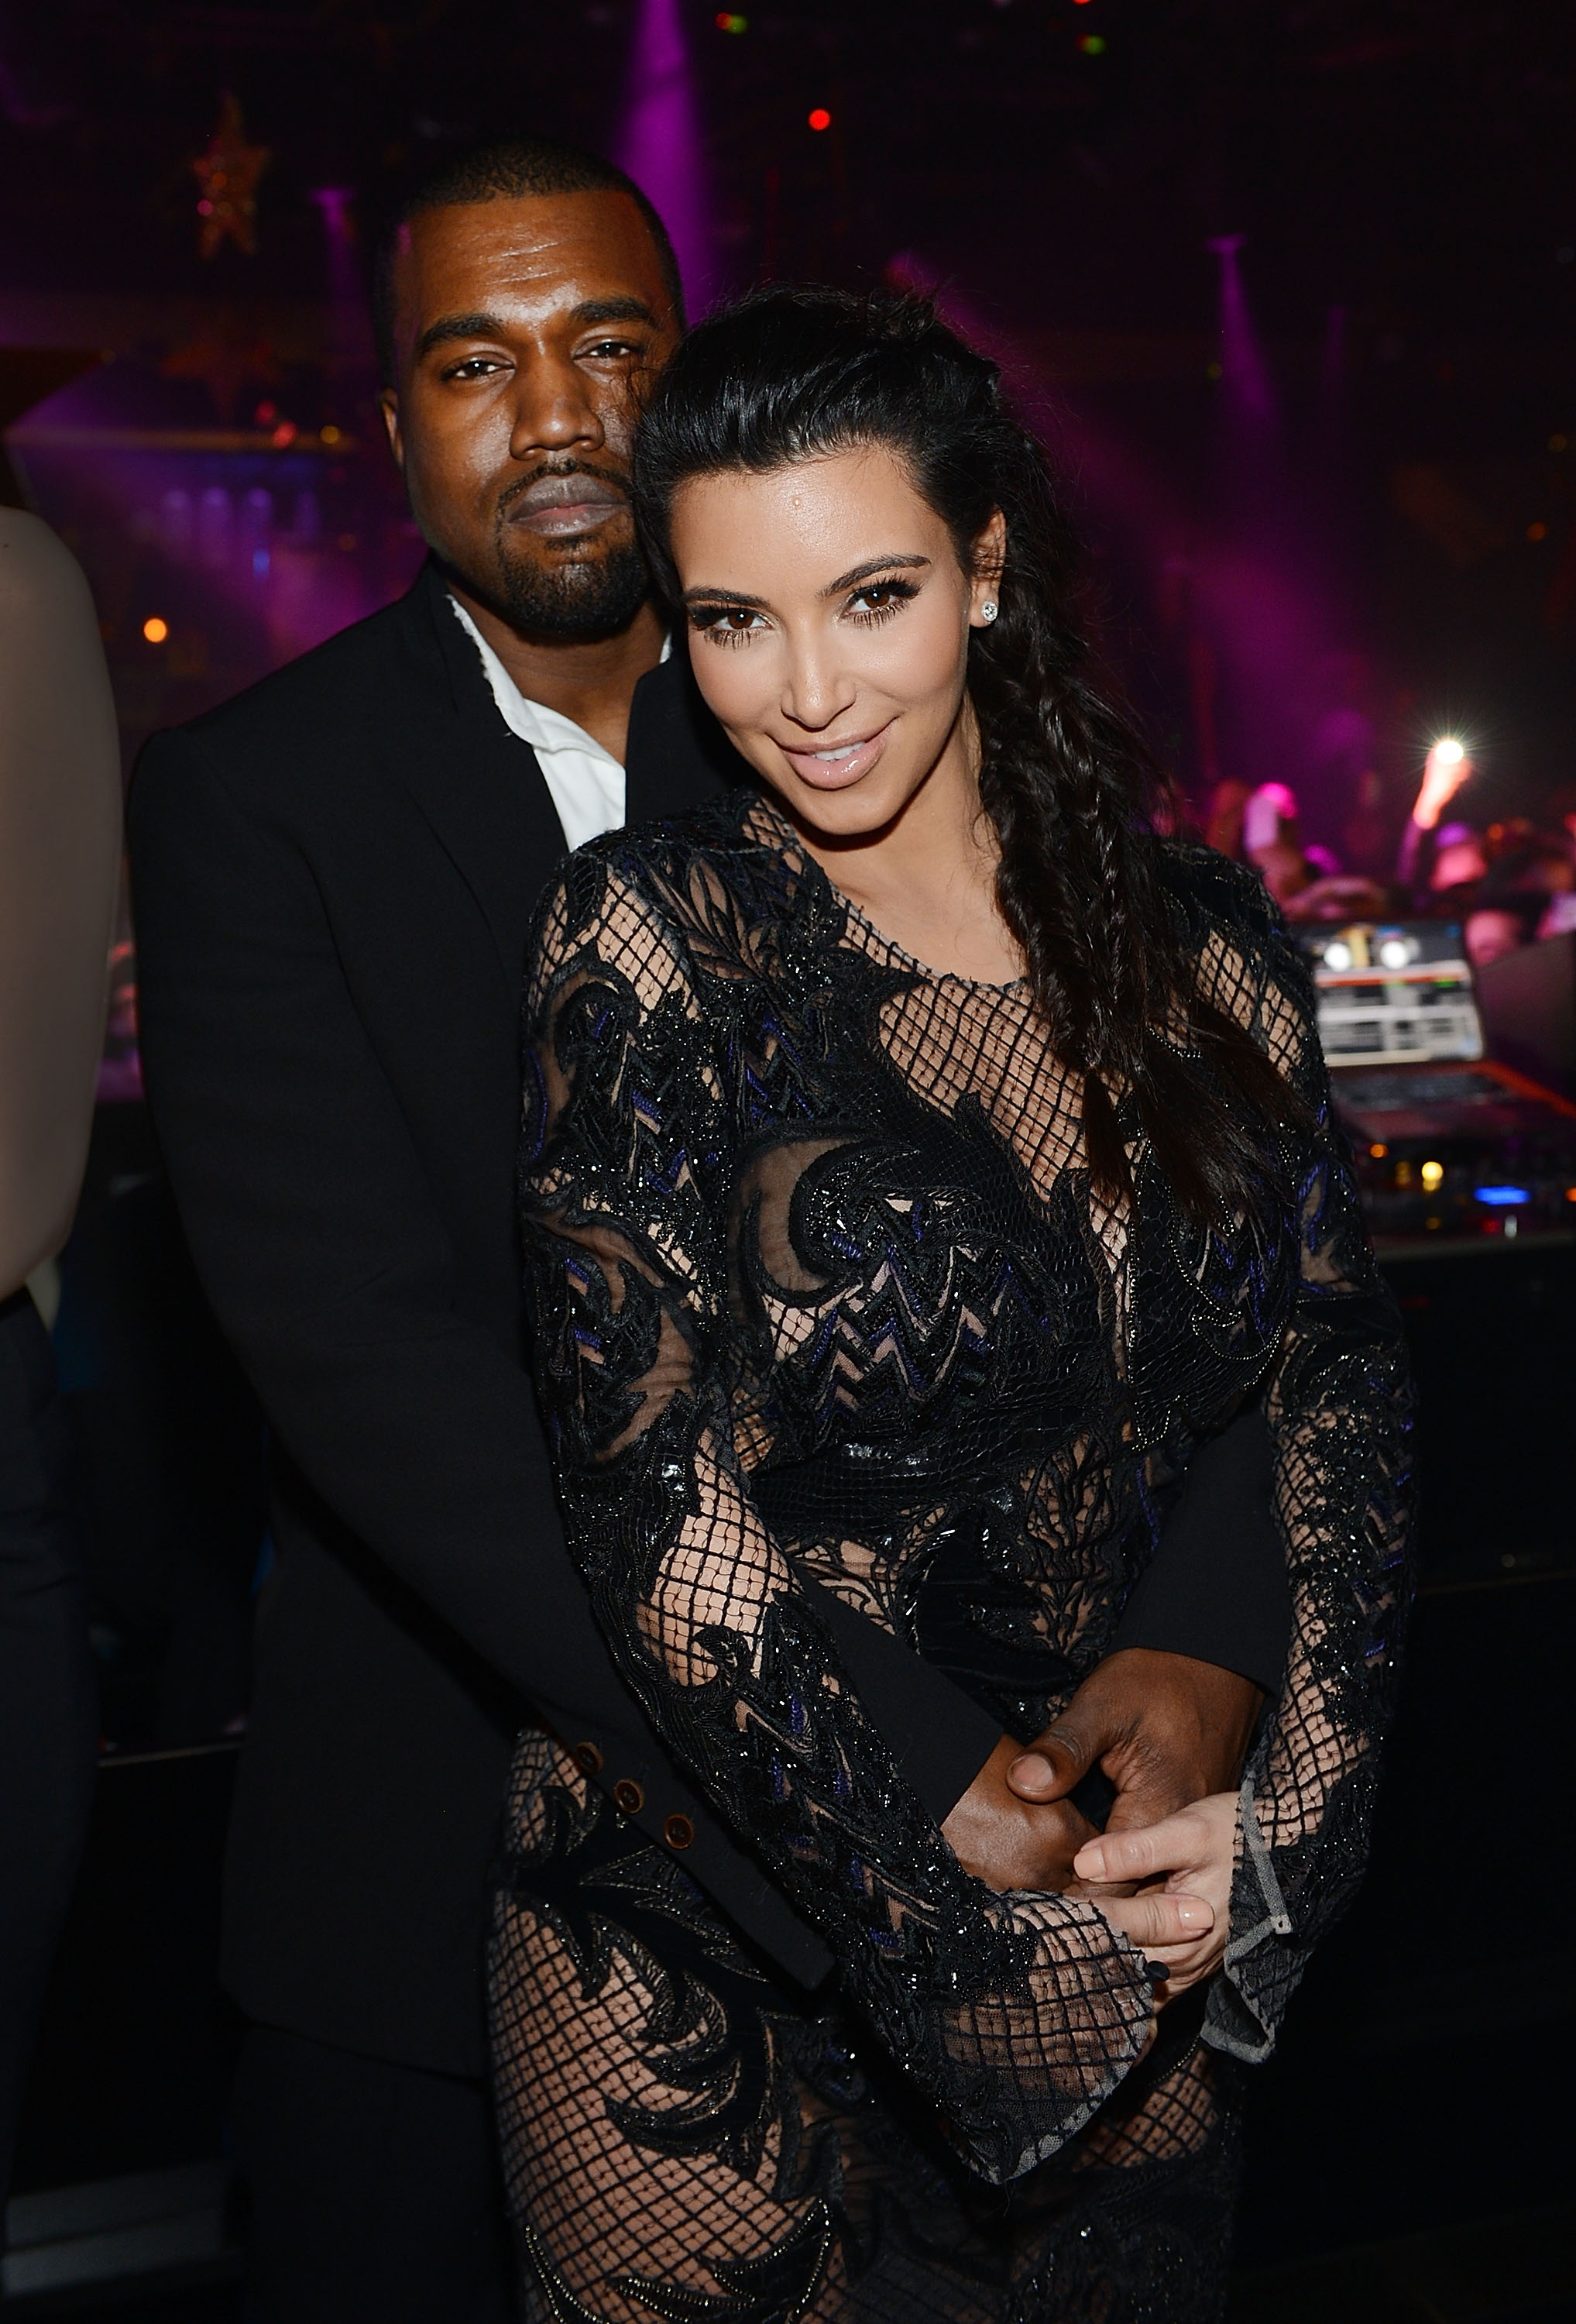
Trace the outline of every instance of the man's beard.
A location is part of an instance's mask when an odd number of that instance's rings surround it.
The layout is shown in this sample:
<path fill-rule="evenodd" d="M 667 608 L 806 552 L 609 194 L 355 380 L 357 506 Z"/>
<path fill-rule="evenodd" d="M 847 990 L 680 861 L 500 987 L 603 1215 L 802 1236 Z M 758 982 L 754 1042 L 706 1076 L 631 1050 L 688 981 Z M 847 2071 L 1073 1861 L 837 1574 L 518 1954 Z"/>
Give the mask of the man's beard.
<path fill-rule="evenodd" d="M 478 594 L 519 632 L 557 641 L 585 641 L 614 635 L 629 627 L 650 593 L 650 576 L 638 543 L 632 540 L 585 560 L 571 558 L 552 570 L 512 554 L 505 531 L 501 530 L 494 588 Z"/>

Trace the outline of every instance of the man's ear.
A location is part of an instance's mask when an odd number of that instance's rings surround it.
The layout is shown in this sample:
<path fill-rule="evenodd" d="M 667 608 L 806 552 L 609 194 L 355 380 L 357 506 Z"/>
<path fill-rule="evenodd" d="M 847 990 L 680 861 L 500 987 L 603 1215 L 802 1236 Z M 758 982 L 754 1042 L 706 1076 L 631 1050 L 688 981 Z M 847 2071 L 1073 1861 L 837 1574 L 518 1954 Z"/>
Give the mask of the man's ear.
<path fill-rule="evenodd" d="M 397 391 L 386 387 L 380 391 L 378 401 L 392 456 L 402 474 L 404 467 L 404 453 Z"/>

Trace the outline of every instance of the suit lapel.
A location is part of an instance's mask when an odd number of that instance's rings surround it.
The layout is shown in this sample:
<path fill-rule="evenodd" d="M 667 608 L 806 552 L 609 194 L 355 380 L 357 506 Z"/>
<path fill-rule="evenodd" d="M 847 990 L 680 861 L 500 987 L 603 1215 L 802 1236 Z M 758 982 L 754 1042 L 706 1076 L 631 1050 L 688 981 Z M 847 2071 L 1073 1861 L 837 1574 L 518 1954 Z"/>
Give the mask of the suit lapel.
<path fill-rule="evenodd" d="M 402 739 L 400 772 L 429 826 L 472 891 L 492 933 L 512 994 L 520 990 L 531 913 L 539 893 L 565 849 L 564 834 L 532 750 L 503 724 L 479 657 L 452 610 L 447 592 L 430 561 L 405 601 L 410 615 L 401 643 L 419 670 L 422 697 L 431 711 L 429 724 Z"/>
<path fill-rule="evenodd" d="M 699 695 L 681 639 L 668 660 L 648 672 L 636 686 L 631 709 L 627 750 L 626 819 L 631 825 L 683 813 L 720 792 L 755 780 L 750 767 L 733 750 Z"/>

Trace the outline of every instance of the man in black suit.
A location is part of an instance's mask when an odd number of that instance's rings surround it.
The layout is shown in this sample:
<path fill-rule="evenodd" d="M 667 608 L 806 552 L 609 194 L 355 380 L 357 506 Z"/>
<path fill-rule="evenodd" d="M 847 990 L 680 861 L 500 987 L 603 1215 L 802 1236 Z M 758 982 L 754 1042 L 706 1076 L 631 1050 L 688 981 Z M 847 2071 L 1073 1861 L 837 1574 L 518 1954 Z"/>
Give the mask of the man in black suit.
<path fill-rule="evenodd" d="M 133 793 L 132 841 L 147 1087 L 178 1201 L 209 1298 L 256 1386 L 271 1423 L 275 1562 L 260 1609 L 254 1692 L 228 1860 L 224 1974 L 252 2023 L 237 2106 L 261 2316 L 290 2324 L 466 2324 L 512 2312 L 487 2104 L 481 1969 L 487 1876 L 513 1732 L 529 1717 L 551 1726 L 640 1826 L 671 1849 L 779 1968 L 814 1985 L 830 1967 L 823 1948 L 688 1787 L 614 1674 L 562 1542 L 529 1373 L 512 1191 L 518 1108 L 517 1020 L 531 904 L 563 847 L 614 823 L 680 811 L 739 770 L 667 644 L 635 543 L 625 485 L 639 392 L 681 329 L 677 273 L 659 220 L 619 172 L 563 148 L 523 143 L 468 156 L 409 203 L 384 254 L 389 431 L 432 557 L 408 595 L 219 710 L 149 745 Z M 1216 1589 L 1218 1623 L 1194 1629 L 1202 1533 L 1192 1486 L 1139 1622 L 1062 1724 L 1060 1789 L 1103 1752 L 1130 1816 L 1151 1816 L 1230 1781 L 1275 1662 L 1275 1618 L 1233 1629 L 1255 1590 Z M 1048 1882 L 1083 1829 L 1073 1810 L 1015 1801 L 996 1725 L 905 1647 L 827 1599 L 853 1675 L 962 1855 L 1000 1886 Z M 1264 1433 L 1251 1421 L 1228 1435 L 1231 1493 L 1260 1574 L 1280 1563 L 1267 1526 Z"/>

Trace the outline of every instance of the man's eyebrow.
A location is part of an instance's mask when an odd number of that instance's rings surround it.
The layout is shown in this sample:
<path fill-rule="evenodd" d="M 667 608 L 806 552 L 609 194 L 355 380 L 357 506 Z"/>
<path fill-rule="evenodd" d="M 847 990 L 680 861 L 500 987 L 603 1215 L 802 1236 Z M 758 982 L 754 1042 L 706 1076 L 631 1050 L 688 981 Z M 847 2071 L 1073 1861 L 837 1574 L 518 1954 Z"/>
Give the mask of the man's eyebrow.
<path fill-rule="evenodd" d="M 414 352 L 418 361 L 437 346 L 447 342 L 476 337 L 500 337 L 507 335 L 508 327 L 502 318 L 492 313 L 479 311 L 439 317 L 419 337 Z M 571 311 L 569 320 L 581 329 L 614 322 L 638 322 L 653 328 L 659 327 L 658 316 L 647 303 L 631 295 L 617 295 L 584 301 Z"/>
<path fill-rule="evenodd" d="M 571 320 L 583 327 L 622 321 L 643 323 L 652 327 L 658 327 L 659 319 L 653 309 L 645 302 L 631 295 L 616 295 L 585 301 L 572 310 Z"/>
<path fill-rule="evenodd" d="M 434 347 L 447 341 L 481 337 L 498 337 L 504 335 L 505 326 L 499 317 L 485 312 L 456 313 L 441 317 L 429 325 L 418 339 L 414 352 L 418 361 Z"/>
<path fill-rule="evenodd" d="M 896 554 L 868 559 L 839 576 L 817 594 L 823 598 L 830 597 L 882 571 L 897 568 L 914 569 L 928 566 L 931 561 L 926 556 L 916 554 Z"/>

